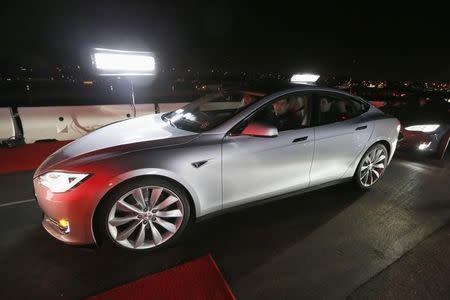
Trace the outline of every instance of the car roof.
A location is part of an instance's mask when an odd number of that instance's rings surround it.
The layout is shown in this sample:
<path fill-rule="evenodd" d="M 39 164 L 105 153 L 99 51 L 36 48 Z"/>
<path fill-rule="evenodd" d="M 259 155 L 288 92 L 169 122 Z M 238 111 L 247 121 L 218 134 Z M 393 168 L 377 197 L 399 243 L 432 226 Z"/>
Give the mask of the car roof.
<path fill-rule="evenodd" d="M 262 93 L 266 95 L 269 95 L 274 93 L 280 91 L 292 88 L 299 85 L 296 85 L 280 81 L 253 81 L 255 82 L 237 83 L 224 85 L 224 90 L 233 90 L 248 91 Z"/>
<path fill-rule="evenodd" d="M 351 94 L 345 91 L 323 86 L 312 84 L 296 84 L 288 82 L 274 81 L 276 82 L 259 81 L 261 82 L 253 82 L 240 85 L 235 85 L 225 86 L 223 90 L 239 90 L 243 92 L 247 91 L 255 93 L 260 93 L 265 95 L 263 96 L 268 96 L 272 94 L 285 91 L 288 92 L 295 92 L 305 90 L 310 90 L 336 93 L 340 94 L 360 100 L 367 103 L 367 101 L 360 97 L 356 95 Z"/>

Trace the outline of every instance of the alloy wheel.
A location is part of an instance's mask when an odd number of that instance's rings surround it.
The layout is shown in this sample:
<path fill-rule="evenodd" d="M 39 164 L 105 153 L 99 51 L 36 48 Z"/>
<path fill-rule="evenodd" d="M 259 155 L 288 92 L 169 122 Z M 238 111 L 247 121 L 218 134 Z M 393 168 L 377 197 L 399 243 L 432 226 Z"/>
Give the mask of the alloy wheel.
<path fill-rule="evenodd" d="M 372 185 L 380 178 L 384 171 L 386 166 L 387 156 L 386 150 L 382 147 L 376 147 L 368 153 L 367 153 L 361 165 L 360 172 L 360 180 L 361 184 L 365 187 L 369 187 Z"/>
<path fill-rule="evenodd" d="M 184 210 L 183 203 L 177 195 L 168 189 L 160 186 L 145 186 L 136 188 L 123 195 L 119 200 L 115 202 L 110 211 L 108 217 L 108 228 L 110 236 L 119 244 L 127 248 L 134 249 L 148 249 L 158 246 L 172 238 L 181 226 L 184 216 Z"/>

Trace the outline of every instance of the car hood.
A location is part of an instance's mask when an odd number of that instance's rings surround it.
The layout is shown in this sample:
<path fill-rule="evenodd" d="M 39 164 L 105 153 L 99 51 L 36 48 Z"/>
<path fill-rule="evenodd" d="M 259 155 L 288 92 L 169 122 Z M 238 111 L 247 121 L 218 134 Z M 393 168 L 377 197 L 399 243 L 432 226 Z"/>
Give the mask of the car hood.
<path fill-rule="evenodd" d="M 57 169 L 69 163 L 73 164 L 74 160 L 78 160 L 83 159 L 84 162 L 88 161 L 87 158 L 104 158 L 116 154 L 152 148 L 169 146 L 186 143 L 192 140 L 200 134 L 197 133 L 181 130 L 172 126 L 161 119 L 161 113 L 154 115 L 148 115 L 132 119 L 117 122 L 100 128 L 68 144 L 55 152 L 46 159 L 35 172 L 35 177 L 52 169 Z"/>

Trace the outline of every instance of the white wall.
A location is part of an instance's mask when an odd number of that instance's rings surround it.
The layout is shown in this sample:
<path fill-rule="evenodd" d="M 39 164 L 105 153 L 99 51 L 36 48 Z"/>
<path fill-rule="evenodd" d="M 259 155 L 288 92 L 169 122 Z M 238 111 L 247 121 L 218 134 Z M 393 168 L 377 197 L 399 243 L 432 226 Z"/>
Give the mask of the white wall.
<path fill-rule="evenodd" d="M 65 140 L 72 140 L 100 127 L 117 121 L 133 117 L 133 111 L 131 105 L 94 105 L 92 106 L 66 106 L 32 107 L 19 107 L 18 110 L 22 123 L 26 143 L 32 143 L 38 140 L 48 139 Z M 155 113 L 155 104 L 136 104 L 136 117 Z M 188 103 L 166 103 L 159 104 L 160 112 L 165 112 L 175 110 L 187 104 Z M 5 131 L 5 135 L 10 134 L 9 132 Z M 2 131 L 0 138 L 4 135 Z M 3 122 L 1 128 L 3 129 Z"/>
<path fill-rule="evenodd" d="M 160 113 L 166 112 L 173 111 L 180 108 L 184 106 L 189 103 L 159 103 L 158 106 L 159 104 Z"/>
<path fill-rule="evenodd" d="M 132 117 L 132 110 L 130 105 L 99 105 L 97 106 L 75 106 L 43 107 L 20 107 L 18 110 L 22 123 L 26 143 L 32 143 L 37 140 L 47 139 L 68 140 L 75 139 L 93 130 L 110 123 Z"/>
<path fill-rule="evenodd" d="M 26 143 L 32 143 L 38 140 L 51 139 L 62 140 L 72 140 L 80 137 L 85 134 L 102 126 L 118 121 L 134 117 L 131 105 L 97 105 L 73 106 L 21 107 L 17 108 L 21 119 Z M 11 113 L 9 108 L 2 108 L 0 111 L 0 139 L 7 138 L 14 135 L 14 123 L 12 122 Z M 155 113 L 155 104 L 136 104 L 136 117 Z M 213 109 L 235 108 L 238 103 L 210 103 L 201 108 L 208 110 Z M 159 103 L 160 112 L 166 112 L 175 110 L 189 103 Z"/>
<path fill-rule="evenodd" d="M 8 139 L 9 138 L 16 135 L 14 123 L 12 116 L 12 112 L 10 108 L 0 108 L 0 140 Z"/>
<path fill-rule="evenodd" d="M 154 114 L 155 112 L 155 104 L 136 104 L 136 115 L 137 117 L 150 114 Z"/>

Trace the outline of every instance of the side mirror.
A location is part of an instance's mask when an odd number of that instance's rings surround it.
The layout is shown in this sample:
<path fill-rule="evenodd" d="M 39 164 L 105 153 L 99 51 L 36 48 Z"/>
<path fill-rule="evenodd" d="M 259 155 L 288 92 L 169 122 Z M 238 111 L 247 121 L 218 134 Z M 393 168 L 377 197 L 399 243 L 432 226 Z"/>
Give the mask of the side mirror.
<path fill-rule="evenodd" d="M 262 123 L 249 123 L 244 129 L 241 133 L 241 135 L 251 136 L 262 137 L 274 137 L 278 136 L 278 130 L 275 126 Z"/>
<path fill-rule="evenodd" d="M 386 106 L 387 103 L 384 101 L 379 101 L 375 100 L 373 101 L 369 101 L 371 104 L 377 108 L 380 108 Z"/>

